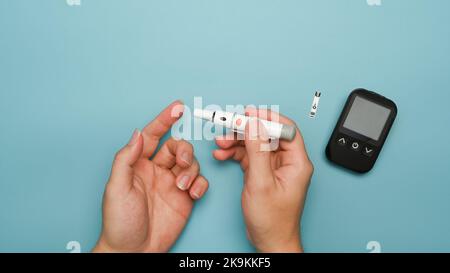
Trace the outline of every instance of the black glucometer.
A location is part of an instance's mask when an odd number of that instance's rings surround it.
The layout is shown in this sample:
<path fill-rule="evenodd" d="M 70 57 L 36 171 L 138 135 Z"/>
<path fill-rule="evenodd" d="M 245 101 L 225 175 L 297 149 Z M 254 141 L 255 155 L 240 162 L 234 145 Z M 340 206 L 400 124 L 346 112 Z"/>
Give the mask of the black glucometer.
<path fill-rule="evenodd" d="M 386 139 L 397 114 L 397 108 L 394 102 L 374 92 L 363 89 L 355 89 L 349 96 L 342 112 L 328 143 L 326 150 L 326 154 L 328 159 L 333 162 L 344 167 L 360 173 L 364 173 L 370 171 L 373 167 L 376 161 Z"/>

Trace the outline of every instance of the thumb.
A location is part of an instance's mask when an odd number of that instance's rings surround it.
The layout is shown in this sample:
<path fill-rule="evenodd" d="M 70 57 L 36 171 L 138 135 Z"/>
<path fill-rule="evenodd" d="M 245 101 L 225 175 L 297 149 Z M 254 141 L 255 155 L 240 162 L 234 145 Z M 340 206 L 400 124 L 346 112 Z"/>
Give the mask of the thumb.
<path fill-rule="evenodd" d="M 265 127 L 258 119 L 254 118 L 250 118 L 247 124 L 245 132 L 245 145 L 248 156 L 249 164 L 249 172 L 260 177 L 266 177 L 264 178 L 272 177 L 271 160 L 271 152 L 269 139 L 268 134 Z M 265 179 L 261 179 L 265 181 L 269 181 L 271 180 Z"/>
<path fill-rule="evenodd" d="M 127 145 L 120 150 L 116 155 L 113 163 L 111 176 L 110 183 L 123 186 L 127 186 L 131 185 L 133 174 L 133 170 L 132 166 L 137 162 L 141 155 L 143 150 L 143 140 L 141 132 L 137 128 L 133 133 L 133 134 Z"/>

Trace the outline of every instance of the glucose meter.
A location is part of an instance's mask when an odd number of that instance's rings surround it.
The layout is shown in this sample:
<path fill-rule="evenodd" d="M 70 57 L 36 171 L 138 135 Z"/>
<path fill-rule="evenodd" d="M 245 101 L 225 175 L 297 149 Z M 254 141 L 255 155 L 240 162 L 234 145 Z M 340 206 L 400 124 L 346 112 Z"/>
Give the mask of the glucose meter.
<path fill-rule="evenodd" d="M 369 172 L 373 167 L 380 153 L 395 119 L 397 114 L 397 107 L 395 103 L 379 94 L 363 89 L 355 89 L 349 96 L 342 112 L 328 143 L 326 150 L 326 155 L 329 160 L 348 169 L 361 173 Z"/>

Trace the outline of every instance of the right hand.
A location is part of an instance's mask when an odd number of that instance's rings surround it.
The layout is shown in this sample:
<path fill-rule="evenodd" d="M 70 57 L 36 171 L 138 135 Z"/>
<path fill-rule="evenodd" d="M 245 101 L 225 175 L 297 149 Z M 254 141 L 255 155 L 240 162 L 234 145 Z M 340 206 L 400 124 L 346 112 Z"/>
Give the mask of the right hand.
<path fill-rule="evenodd" d="M 259 252 L 303 252 L 300 235 L 300 221 L 303 210 L 307 192 L 314 167 L 308 157 L 300 131 L 297 129 L 295 139 L 291 142 L 280 140 L 278 151 L 264 151 L 260 149 L 262 145 L 269 145 L 268 137 L 263 125 L 255 119 L 251 119 L 246 126 L 245 140 L 233 139 L 228 136 L 216 139 L 216 143 L 220 149 L 214 151 L 213 155 L 218 160 L 224 160 L 233 159 L 239 162 L 244 172 L 244 186 L 242 194 L 242 206 L 249 238 Z M 266 110 L 251 108 L 246 108 L 246 115 L 271 120 L 290 125 L 296 125 L 293 121 L 277 113 Z M 257 126 L 258 130 L 253 130 Z"/>

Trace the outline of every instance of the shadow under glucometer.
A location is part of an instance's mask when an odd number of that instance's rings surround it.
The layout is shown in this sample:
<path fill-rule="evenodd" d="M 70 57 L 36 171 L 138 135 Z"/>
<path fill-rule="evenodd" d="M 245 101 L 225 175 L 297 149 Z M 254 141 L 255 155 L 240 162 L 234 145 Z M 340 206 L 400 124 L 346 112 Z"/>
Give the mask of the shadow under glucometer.
<path fill-rule="evenodd" d="M 365 173 L 361 173 L 353 171 L 344 167 L 334 163 L 330 161 L 326 155 L 325 149 L 324 148 L 321 152 L 321 155 L 322 159 L 327 163 L 324 163 L 328 166 L 326 167 L 335 168 L 339 170 L 352 175 L 356 177 L 362 177 L 367 176 L 370 172 Z"/>

